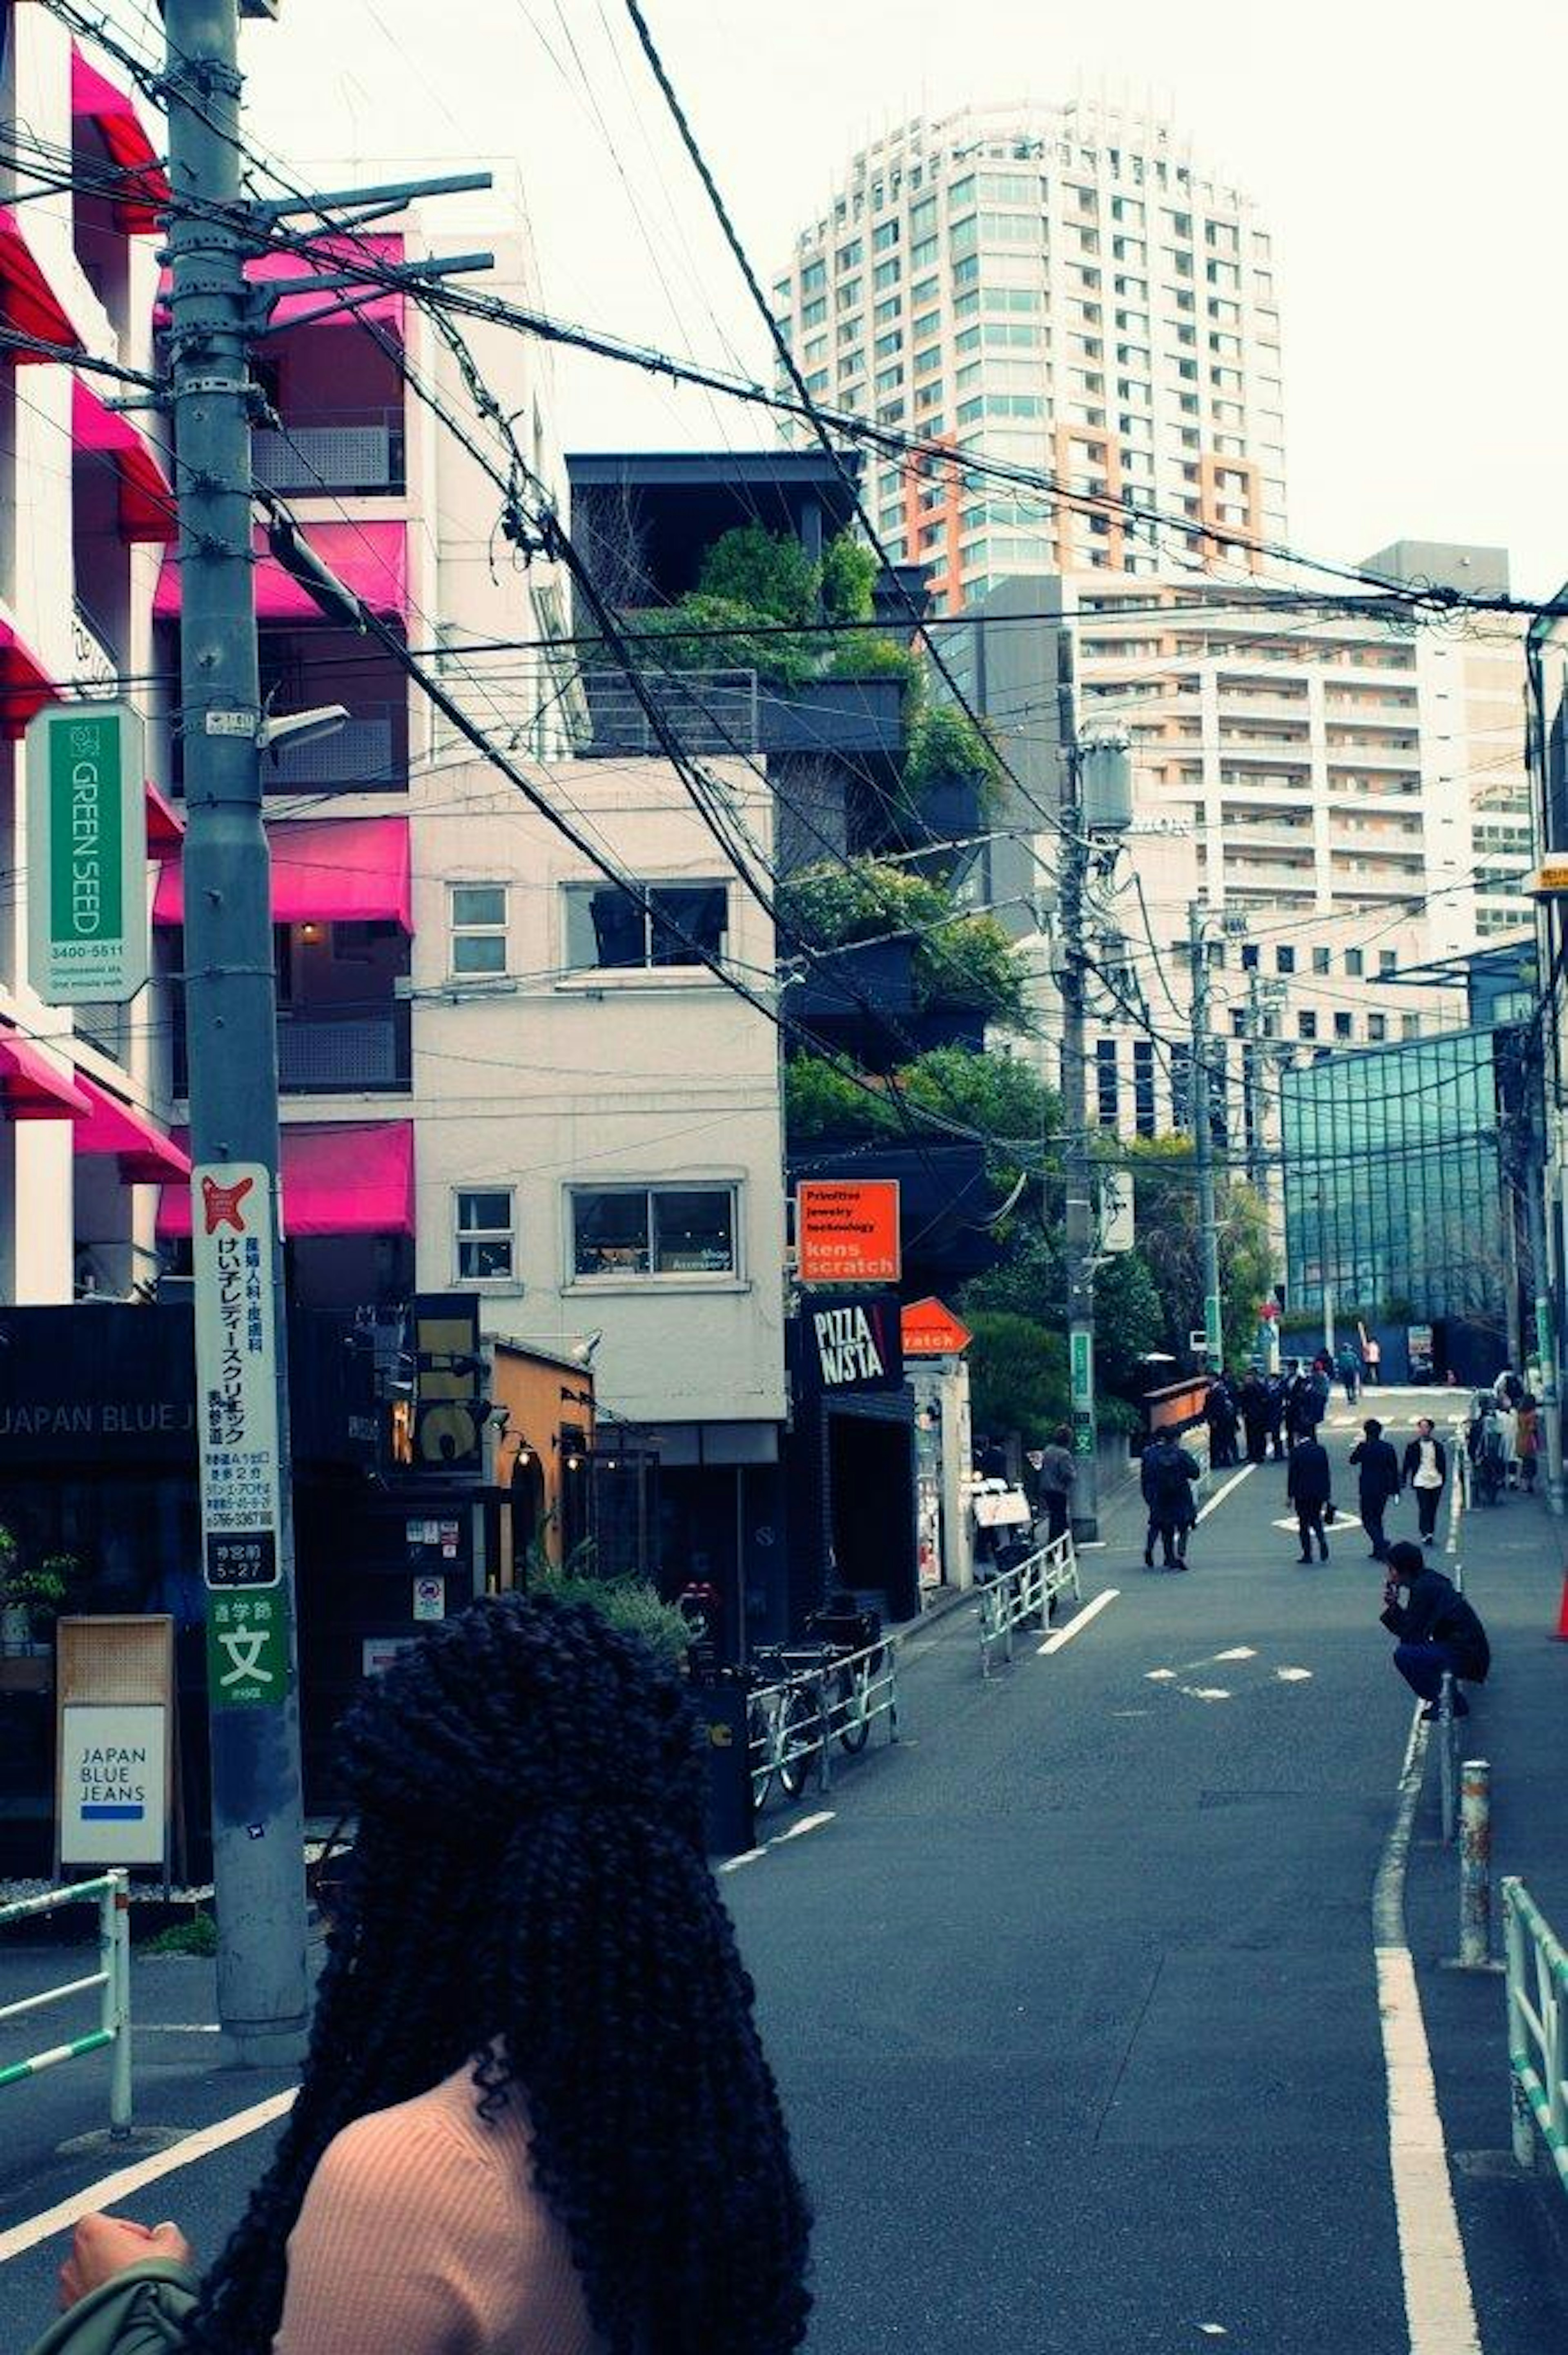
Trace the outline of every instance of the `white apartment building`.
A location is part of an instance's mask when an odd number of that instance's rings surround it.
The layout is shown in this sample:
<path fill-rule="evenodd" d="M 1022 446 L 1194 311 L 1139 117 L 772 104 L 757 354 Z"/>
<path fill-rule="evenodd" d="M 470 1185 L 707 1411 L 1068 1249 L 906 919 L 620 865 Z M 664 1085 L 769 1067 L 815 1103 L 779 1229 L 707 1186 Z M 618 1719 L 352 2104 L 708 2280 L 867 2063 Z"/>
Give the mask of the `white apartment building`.
<path fill-rule="evenodd" d="M 824 214 L 800 232 L 790 267 L 774 281 L 774 305 L 813 398 L 952 451 L 952 464 L 876 462 L 869 496 L 891 552 L 929 565 L 938 610 L 954 611 L 1016 573 L 1099 569 L 1152 573 L 1191 564 L 1233 577 L 1258 569 L 1257 544 L 1286 538 L 1286 442 L 1279 303 L 1273 243 L 1246 195 L 1200 162 L 1171 126 L 1137 113 L 1076 100 L 1051 109 L 980 108 L 911 121 L 855 155 Z M 966 460 L 1041 472 L 1097 503 L 1087 508 L 968 471 Z"/>
<path fill-rule="evenodd" d="M 144 370 L 152 351 L 158 148 L 112 60 L 79 41 L 46 8 L 0 9 L 0 116 L 8 160 L 0 169 L 0 1303 L 66 1304 L 77 1294 L 128 1297 L 156 1276 L 154 1229 L 159 1178 L 179 1178 L 189 1165 L 162 1129 L 167 1057 L 166 1017 L 155 985 L 128 1005 L 58 1007 L 43 1004 L 26 983 L 28 856 L 22 735 L 33 712 L 58 702 L 113 696 L 122 677 L 146 719 L 152 859 L 176 856 L 180 828 L 158 790 L 168 783 L 166 726 L 147 683 L 158 671 L 151 612 L 161 544 L 174 535 L 172 498 L 149 411 L 122 412 L 108 405 L 127 389 L 90 362 Z M 51 178 L 64 155 L 80 185 L 46 194 L 26 166 L 34 156 Z"/>

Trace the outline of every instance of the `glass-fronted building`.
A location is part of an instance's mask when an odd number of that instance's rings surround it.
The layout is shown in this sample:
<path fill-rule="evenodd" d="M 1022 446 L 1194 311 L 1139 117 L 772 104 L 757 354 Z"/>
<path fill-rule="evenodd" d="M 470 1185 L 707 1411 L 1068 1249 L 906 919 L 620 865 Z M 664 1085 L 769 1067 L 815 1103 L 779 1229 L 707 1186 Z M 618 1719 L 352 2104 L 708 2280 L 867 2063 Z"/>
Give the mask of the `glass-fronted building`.
<path fill-rule="evenodd" d="M 1281 1108 L 1288 1296 L 1292 1310 L 1321 1310 L 1327 1284 L 1335 1305 L 1377 1316 L 1488 1325 L 1502 1317 L 1511 1282 L 1511 1249 L 1502 1199 L 1494 1030 L 1474 1028 L 1383 1049 L 1331 1055 L 1282 1074 Z"/>

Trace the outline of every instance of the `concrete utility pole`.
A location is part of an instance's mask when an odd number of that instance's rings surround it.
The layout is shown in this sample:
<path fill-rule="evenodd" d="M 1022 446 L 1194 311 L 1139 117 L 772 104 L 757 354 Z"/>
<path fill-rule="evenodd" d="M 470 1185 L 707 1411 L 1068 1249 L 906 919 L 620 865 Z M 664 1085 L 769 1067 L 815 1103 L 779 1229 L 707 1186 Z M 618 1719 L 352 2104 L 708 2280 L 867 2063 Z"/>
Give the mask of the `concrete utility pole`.
<path fill-rule="evenodd" d="M 1540 1036 L 1534 1033 L 1523 1060 L 1522 1082 L 1520 1180 L 1525 1202 L 1531 1278 L 1535 1351 L 1540 1366 L 1542 1444 L 1545 1460 L 1545 1495 L 1549 1514 L 1562 1518 L 1568 1501 L 1565 1492 L 1563 1429 L 1555 1327 L 1552 1306 L 1553 1286 L 1545 1210 L 1547 1175 L 1544 1123 L 1544 1078 Z"/>
<path fill-rule="evenodd" d="M 1062 1094 L 1065 1132 L 1065 1238 L 1071 1410 L 1075 1476 L 1072 1492 L 1072 1529 L 1076 1541 L 1098 1539 L 1095 1325 L 1095 1261 L 1097 1236 L 1087 1128 L 1086 1071 L 1085 894 L 1087 874 L 1087 841 L 1084 817 L 1082 752 L 1076 730 L 1074 650 L 1071 633 L 1064 628 L 1058 637 L 1058 722 L 1065 765 L 1058 907 L 1061 932 Z"/>
<path fill-rule="evenodd" d="M 265 1240 L 251 1301 L 265 1409 L 275 1400 L 275 1495 L 260 1553 L 248 1561 L 217 1533 L 245 1525 L 217 1512 L 203 1458 L 218 2016 L 233 2056 L 254 2064 L 288 2063 L 303 2050 L 308 2002 L 298 1689 L 295 1662 L 284 1307 L 276 1205 L 279 1144 L 275 984 L 258 736 L 260 719 L 254 583 L 247 293 L 243 267 L 237 0 L 164 0 L 170 161 L 171 350 L 181 560 L 181 722 L 184 744 L 185 983 L 198 1334 L 217 1305 L 204 1295 L 202 1173 L 247 1167 L 256 1173 L 229 1223 Z M 211 1193 L 204 1231 L 216 1234 L 228 1214 Z M 207 1433 L 207 1394 L 198 1382 L 198 1419 Z"/>
<path fill-rule="evenodd" d="M 1205 929 L 1206 903 L 1197 899 L 1189 903 L 1189 933 L 1192 1092 L 1203 1299 L 1204 1366 L 1213 1373 L 1224 1370 L 1224 1346 L 1210 1104 L 1209 969 Z"/>

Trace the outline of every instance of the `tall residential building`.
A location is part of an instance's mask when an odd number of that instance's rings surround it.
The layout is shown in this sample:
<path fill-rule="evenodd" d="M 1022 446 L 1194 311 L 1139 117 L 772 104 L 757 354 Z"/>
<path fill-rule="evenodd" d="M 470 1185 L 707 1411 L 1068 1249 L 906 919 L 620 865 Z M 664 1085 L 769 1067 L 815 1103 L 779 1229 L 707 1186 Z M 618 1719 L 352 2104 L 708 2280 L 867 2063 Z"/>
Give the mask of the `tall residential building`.
<path fill-rule="evenodd" d="M 936 121 L 918 117 L 855 155 L 826 213 L 799 234 L 792 265 L 774 282 L 775 309 L 813 397 L 953 452 L 952 463 L 877 460 L 868 495 L 890 550 L 929 566 L 938 602 L 953 611 L 1018 572 L 1099 569 L 1149 573 L 1190 565 L 1235 577 L 1258 568 L 1258 544 L 1286 537 L 1286 459 L 1279 310 L 1272 242 L 1245 194 L 1201 164 L 1170 125 L 1091 101 L 1044 109 L 968 109 Z M 971 471 L 976 461 L 1045 475 L 1097 503 L 1087 507 Z"/>

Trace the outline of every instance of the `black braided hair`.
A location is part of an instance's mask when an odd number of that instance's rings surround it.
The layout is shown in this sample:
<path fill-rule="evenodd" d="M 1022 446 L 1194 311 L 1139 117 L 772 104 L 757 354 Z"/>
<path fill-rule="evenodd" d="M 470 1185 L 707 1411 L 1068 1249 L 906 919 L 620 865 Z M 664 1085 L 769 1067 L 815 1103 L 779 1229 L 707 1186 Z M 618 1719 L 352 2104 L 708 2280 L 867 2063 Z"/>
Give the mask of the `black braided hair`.
<path fill-rule="evenodd" d="M 810 2215 L 753 2015 L 753 1992 L 703 1850 L 704 1765 L 682 1683 L 640 1643 L 587 1608 L 510 1594 L 476 1604 L 409 1649 L 357 1701 L 342 1726 L 345 1787 L 359 1827 L 333 1921 L 300 2094 L 272 2163 L 206 2284 L 185 2342 L 196 2355 L 266 2355 L 280 2320 L 289 2233 L 327 2143 L 352 2120 L 423 2093 L 470 2062 L 480 2114 L 492 2115 L 514 2081 L 525 2105 L 537 2187 L 567 2236 L 590 2317 L 610 2355 L 784 2355 L 805 2337 Z"/>

